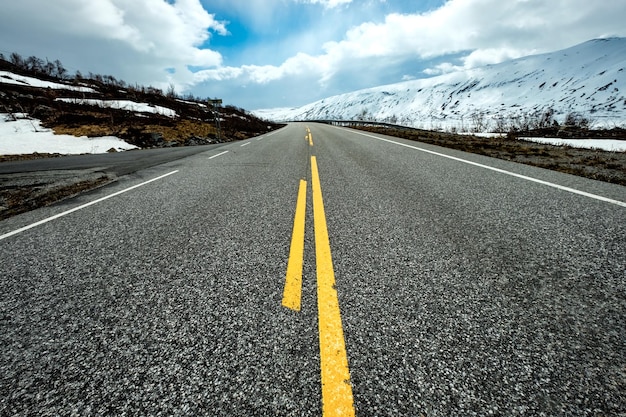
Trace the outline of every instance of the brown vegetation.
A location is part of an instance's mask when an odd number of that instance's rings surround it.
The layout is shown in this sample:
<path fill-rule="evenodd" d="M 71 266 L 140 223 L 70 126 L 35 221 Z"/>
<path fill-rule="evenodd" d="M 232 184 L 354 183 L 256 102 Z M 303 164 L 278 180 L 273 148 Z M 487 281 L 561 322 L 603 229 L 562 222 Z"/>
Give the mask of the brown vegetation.
<path fill-rule="evenodd" d="M 110 182 L 110 179 L 104 175 L 75 182 L 71 179 L 66 179 L 56 182 L 40 182 L 26 186 L 0 187 L 0 220 L 40 207 L 48 205 L 58 201 L 98 187 Z"/>
<path fill-rule="evenodd" d="M 611 152 L 593 149 L 585 149 L 536 143 L 520 140 L 511 135 L 499 138 L 487 138 L 469 135 L 461 135 L 413 129 L 405 129 L 377 126 L 358 126 L 359 129 L 403 138 L 459 150 L 517 162 L 616 184 L 626 185 L 626 152 Z M 620 138 L 626 137 L 624 130 L 620 129 L 621 133 L 615 130 L 602 133 L 603 137 Z M 592 137 L 598 137 L 595 132 L 585 132 Z M 528 131 L 524 135 L 533 136 Z M 536 131 L 531 133 L 538 136 Z"/>

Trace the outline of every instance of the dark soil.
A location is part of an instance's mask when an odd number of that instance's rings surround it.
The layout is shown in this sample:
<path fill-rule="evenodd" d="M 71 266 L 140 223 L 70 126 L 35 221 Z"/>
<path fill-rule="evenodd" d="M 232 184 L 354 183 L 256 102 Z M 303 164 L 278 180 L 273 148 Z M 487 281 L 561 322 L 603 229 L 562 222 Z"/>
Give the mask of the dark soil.
<path fill-rule="evenodd" d="M 61 200 L 101 186 L 111 182 L 110 178 L 103 174 L 94 174 L 78 177 L 72 172 L 61 171 L 56 175 L 39 176 L 35 173 L 13 174 L 0 179 L 0 220 L 41 207 L 46 206 Z"/>

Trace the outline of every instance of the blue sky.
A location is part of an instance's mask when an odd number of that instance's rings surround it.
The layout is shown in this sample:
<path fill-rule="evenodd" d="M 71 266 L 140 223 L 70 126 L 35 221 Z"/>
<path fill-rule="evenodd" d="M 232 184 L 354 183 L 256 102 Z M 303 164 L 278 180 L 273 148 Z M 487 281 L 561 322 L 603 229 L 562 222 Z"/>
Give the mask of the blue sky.
<path fill-rule="evenodd" d="M 350 2 L 331 7 L 320 3 L 316 4 L 292 1 L 239 2 L 234 5 L 232 1 L 211 1 L 203 0 L 202 5 L 216 15 L 216 19 L 227 22 L 228 35 L 222 36 L 213 36 L 203 46 L 220 51 L 232 65 L 254 64 L 259 65 L 269 64 L 278 65 L 298 51 L 314 55 L 323 53 L 322 47 L 324 43 L 342 38 L 349 29 L 365 22 L 381 23 L 388 13 L 409 13 L 424 12 L 442 5 L 445 1 L 378 1 Z"/>
<path fill-rule="evenodd" d="M 565 48 L 593 38 L 625 35 L 626 0 L 595 2 L 586 0 L 184 0 L 22 0 L 4 2 L 0 7 L 0 52 L 7 55 L 13 52 L 61 61 L 69 70 L 113 75 L 128 82 L 165 88 L 173 84 L 179 93 L 205 97 L 220 97 L 226 103 L 249 109 L 298 106 L 329 96 L 358 89 L 441 74 L 528 55 Z"/>

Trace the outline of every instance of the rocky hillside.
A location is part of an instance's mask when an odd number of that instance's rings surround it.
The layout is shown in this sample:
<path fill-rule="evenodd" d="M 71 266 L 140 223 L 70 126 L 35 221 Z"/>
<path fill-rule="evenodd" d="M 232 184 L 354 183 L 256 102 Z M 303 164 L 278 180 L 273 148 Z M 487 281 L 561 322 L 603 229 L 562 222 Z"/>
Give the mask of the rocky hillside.
<path fill-rule="evenodd" d="M 0 59 L 0 113 L 25 115 L 41 120 L 43 126 L 53 129 L 55 133 L 79 136 L 115 136 L 141 148 L 192 145 L 229 141 L 251 137 L 274 129 L 280 126 L 263 120 L 241 109 L 231 106 L 220 107 L 216 110 L 205 100 L 189 96 L 181 97 L 172 90 L 165 93 L 159 89 L 135 85 L 131 86 L 110 76 L 93 75 L 83 76 L 79 73 L 71 77 L 67 76 L 65 71 L 51 70 L 34 57 L 24 60 L 14 53 L 10 60 Z"/>

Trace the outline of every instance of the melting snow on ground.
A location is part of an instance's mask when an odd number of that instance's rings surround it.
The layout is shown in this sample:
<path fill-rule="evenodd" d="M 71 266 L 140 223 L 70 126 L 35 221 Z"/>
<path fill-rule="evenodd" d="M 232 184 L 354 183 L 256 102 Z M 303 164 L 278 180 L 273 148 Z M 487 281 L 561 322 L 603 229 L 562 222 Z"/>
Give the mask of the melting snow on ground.
<path fill-rule="evenodd" d="M 568 146 L 576 148 L 596 149 L 605 151 L 620 152 L 626 152 L 626 140 L 602 139 L 569 139 L 557 138 L 535 137 L 521 137 L 518 139 L 522 140 L 559 146 Z M 461 133 L 464 134 L 470 134 L 482 137 L 495 138 L 507 136 L 501 133 Z"/>
<path fill-rule="evenodd" d="M 77 154 L 92 153 L 106 153 L 112 148 L 118 151 L 128 150 L 138 148 L 116 137 L 109 136 L 89 138 L 85 136 L 79 137 L 68 135 L 55 135 L 51 129 L 42 127 L 39 120 L 29 118 L 25 115 L 0 113 L 0 155 L 40 153 Z"/>
<path fill-rule="evenodd" d="M 94 89 L 87 87 L 82 87 L 59 83 L 41 80 L 36 78 L 19 75 L 6 71 L 0 71 L 0 83 L 20 85 L 43 88 L 60 89 L 83 92 L 95 92 Z"/>
<path fill-rule="evenodd" d="M 578 148 L 584 148 L 618 152 L 626 152 L 626 141 L 622 140 L 600 139 L 567 139 L 555 138 L 533 137 L 523 137 L 519 139 L 541 143 L 545 143 L 562 146 L 562 145 Z"/>
<path fill-rule="evenodd" d="M 139 103 L 127 100 L 110 100 L 88 99 L 66 98 L 58 98 L 55 100 L 81 105 L 86 105 L 97 106 L 101 108 L 108 108 L 125 110 L 137 112 L 151 113 L 163 115 L 170 117 L 177 117 L 177 113 L 173 110 L 165 107 L 143 103 Z"/>

